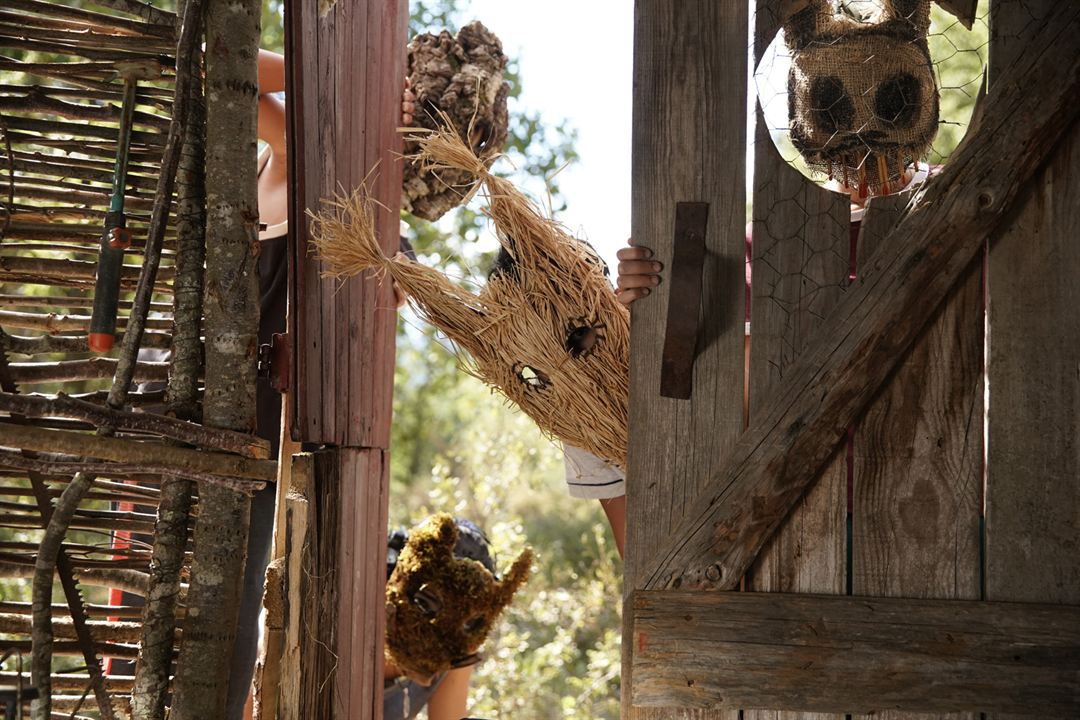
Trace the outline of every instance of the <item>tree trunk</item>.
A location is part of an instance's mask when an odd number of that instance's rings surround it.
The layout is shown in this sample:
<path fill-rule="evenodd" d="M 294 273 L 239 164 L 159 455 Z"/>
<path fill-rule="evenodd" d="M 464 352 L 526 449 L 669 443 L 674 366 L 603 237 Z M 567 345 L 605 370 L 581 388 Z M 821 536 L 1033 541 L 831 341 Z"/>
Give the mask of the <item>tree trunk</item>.
<path fill-rule="evenodd" d="M 206 108 L 201 83 L 196 79 L 193 83 L 177 177 L 177 251 L 173 303 L 174 322 L 166 403 L 171 411 L 181 420 L 198 421 L 198 388 L 202 359 L 201 329 L 205 252 L 206 201 L 204 177 Z M 163 480 L 154 537 L 152 560 L 143 621 L 143 633 L 131 697 L 133 717 L 137 720 L 163 720 L 172 664 L 181 571 L 183 567 L 194 484 L 188 479 Z M 196 52 L 189 71 L 195 79 L 202 76 L 202 52 Z"/>
<path fill-rule="evenodd" d="M 256 255 L 257 204 L 256 181 L 257 52 L 260 28 L 260 3 L 256 0 L 210 0 L 206 17 L 207 159 L 206 165 L 207 217 L 207 255 L 204 297 L 207 381 L 204 395 L 203 424 L 251 433 L 255 426 L 255 391 L 259 300 Z M 191 587 L 170 717 L 175 720 L 223 717 L 230 663 L 236 631 L 250 515 L 250 495 L 203 482 L 199 487 L 200 515 L 196 528 Z"/>

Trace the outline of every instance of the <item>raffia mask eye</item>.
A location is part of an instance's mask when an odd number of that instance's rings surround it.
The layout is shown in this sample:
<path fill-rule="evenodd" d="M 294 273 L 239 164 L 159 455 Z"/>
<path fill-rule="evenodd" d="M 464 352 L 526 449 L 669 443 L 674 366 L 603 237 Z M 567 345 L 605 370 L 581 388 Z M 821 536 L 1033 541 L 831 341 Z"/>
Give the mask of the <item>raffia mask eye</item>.
<path fill-rule="evenodd" d="M 591 354 L 604 339 L 603 329 L 605 327 L 603 323 L 589 323 L 582 319 L 577 319 L 568 330 L 566 341 L 566 349 L 572 358 L 579 359 L 586 357 Z"/>
<path fill-rule="evenodd" d="M 531 366 L 524 364 L 519 364 L 515 367 L 514 371 L 520 381 L 527 387 L 534 390 L 542 390 L 551 386 L 551 380 L 545 373 Z"/>

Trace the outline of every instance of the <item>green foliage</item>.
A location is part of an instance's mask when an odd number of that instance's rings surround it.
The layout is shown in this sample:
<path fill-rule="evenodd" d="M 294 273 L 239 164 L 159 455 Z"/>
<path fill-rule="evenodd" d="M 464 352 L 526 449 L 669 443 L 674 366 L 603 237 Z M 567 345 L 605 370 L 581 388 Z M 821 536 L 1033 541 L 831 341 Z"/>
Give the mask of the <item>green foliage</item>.
<path fill-rule="evenodd" d="M 523 414 L 507 406 L 475 379 L 452 370 L 436 379 L 435 391 L 425 382 L 399 382 L 395 439 L 409 431 L 399 421 L 413 412 L 404 403 L 421 402 L 430 425 L 422 429 L 449 434 L 420 454 L 430 464 L 411 477 L 392 464 L 391 525 L 406 525 L 433 512 L 446 511 L 474 520 L 489 533 L 501 571 L 526 543 L 537 551 L 533 578 L 521 589 L 485 646 L 486 661 L 478 667 L 472 685 L 470 713 L 478 717 L 551 718 L 617 718 L 619 703 L 621 565 L 597 502 L 570 499 L 563 482 L 561 453 Z M 405 448 L 395 445 L 394 461 Z M 437 349 L 446 364 L 450 357 Z M 402 357 L 398 368 L 410 361 Z"/>
<path fill-rule="evenodd" d="M 937 70 L 940 90 L 940 127 L 928 160 L 932 164 L 943 163 L 955 149 L 965 134 L 983 78 L 983 69 L 987 60 L 988 40 L 989 0 L 980 0 L 976 19 L 970 32 L 957 20 L 934 3 L 931 12 L 931 28 L 928 38 L 929 48 Z"/>
<path fill-rule="evenodd" d="M 265 49 L 284 54 L 283 0 L 264 0 L 261 19 L 262 31 L 260 46 Z"/>

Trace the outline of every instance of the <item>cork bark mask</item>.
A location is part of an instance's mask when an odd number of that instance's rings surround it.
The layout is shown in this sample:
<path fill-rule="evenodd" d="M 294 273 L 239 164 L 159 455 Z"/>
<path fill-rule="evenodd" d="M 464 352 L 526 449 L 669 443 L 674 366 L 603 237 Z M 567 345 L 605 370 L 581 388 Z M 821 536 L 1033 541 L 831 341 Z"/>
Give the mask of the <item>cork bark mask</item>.
<path fill-rule="evenodd" d="M 503 79 L 507 61 L 498 38 L 477 20 L 465 26 L 454 36 L 444 30 L 437 35 L 429 33 L 419 35 L 408 45 L 408 75 L 418 106 L 413 118 L 418 126 L 432 130 L 442 127 L 441 116 L 447 116 L 476 153 L 482 153 L 487 148 L 503 148 L 508 134 L 507 98 L 510 85 Z M 419 145 L 413 140 L 408 140 L 405 149 L 407 158 L 403 170 L 402 206 L 415 216 L 434 221 L 459 204 L 463 188 L 470 187 L 477 180 L 463 171 L 452 170 L 436 173 L 424 168 L 421 160 L 415 156 Z"/>
<path fill-rule="evenodd" d="M 930 0 L 877 0 L 861 3 L 871 10 L 858 18 L 834 8 L 833 0 L 810 0 L 809 5 L 793 15 L 784 26 L 785 39 L 793 57 L 788 80 L 789 125 L 794 146 L 812 168 L 872 194 L 884 194 L 897 187 L 907 165 L 922 158 L 929 149 L 938 129 L 938 89 L 926 39 L 929 26 Z"/>

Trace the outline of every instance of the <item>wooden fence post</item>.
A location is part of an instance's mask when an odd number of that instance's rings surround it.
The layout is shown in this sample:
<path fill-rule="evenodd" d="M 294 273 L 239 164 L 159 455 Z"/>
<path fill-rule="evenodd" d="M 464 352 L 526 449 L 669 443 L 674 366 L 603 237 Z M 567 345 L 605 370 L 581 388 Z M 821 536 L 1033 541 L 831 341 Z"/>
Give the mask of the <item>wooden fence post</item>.
<path fill-rule="evenodd" d="M 321 265 L 309 255 L 308 211 L 319 210 L 322 201 L 359 186 L 373 169 L 367 186 L 379 204 L 378 233 L 384 252 L 392 255 L 399 246 L 399 214 L 402 174 L 398 128 L 405 73 L 408 9 L 405 0 L 343 0 L 325 6 L 325 15 L 318 15 L 317 2 L 307 0 L 286 5 L 287 97 L 290 104 L 290 255 L 291 263 L 289 329 L 293 351 L 292 431 L 295 439 L 324 446 L 314 454 L 314 488 L 308 519 L 317 542 L 310 560 L 320 573 L 307 578 L 319 601 L 302 633 L 313 633 L 299 648 L 306 717 L 322 720 L 369 720 L 381 715 L 385 601 L 384 596 L 390 420 L 397 313 L 389 284 L 358 276 L 344 283 L 321 277 Z"/>
<path fill-rule="evenodd" d="M 743 367 L 744 363 L 745 89 L 747 3 L 734 0 L 695 0 L 677 3 L 639 0 L 635 3 L 633 169 L 632 229 L 637 242 L 651 247 L 670 277 L 676 202 L 708 202 L 706 260 L 702 272 L 702 307 L 683 310 L 700 316 L 698 347 L 690 401 L 660 397 L 660 377 L 669 284 L 633 307 L 630 438 L 624 607 L 640 584 L 649 549 L 666 537 L 742 429 Z M 635 708 L 631 704 L 630 656 L 633 614 L 624 611 L 623 718 L 734 718 L 736 714 Z"/>

